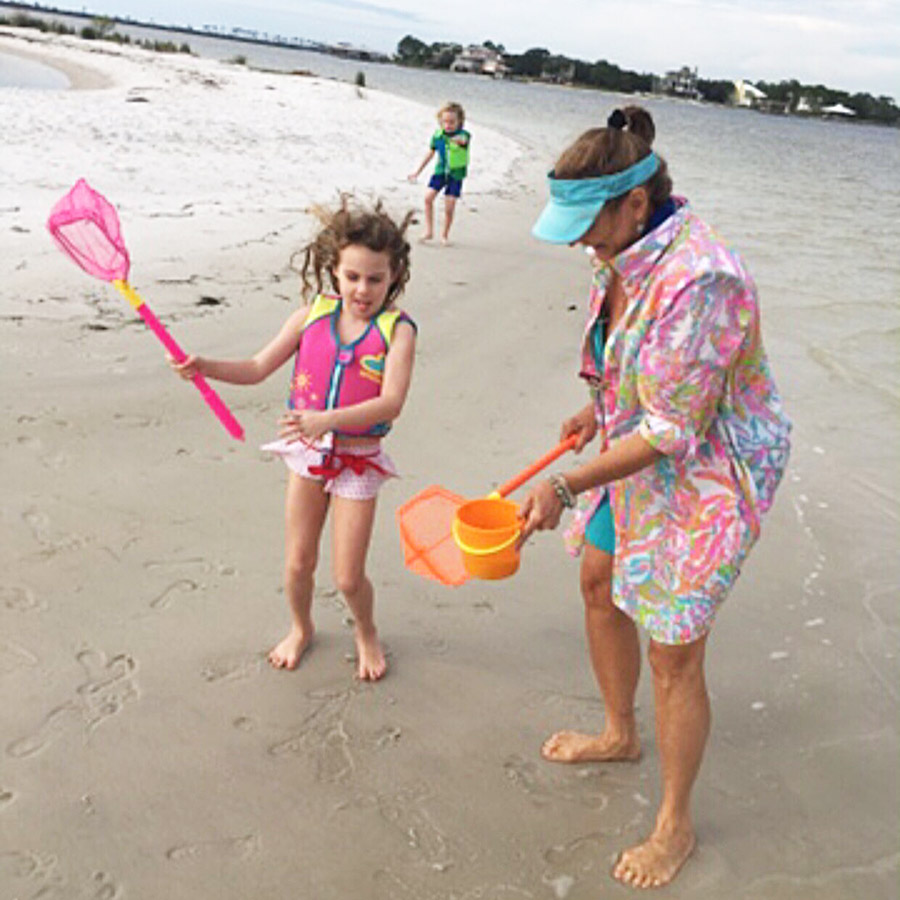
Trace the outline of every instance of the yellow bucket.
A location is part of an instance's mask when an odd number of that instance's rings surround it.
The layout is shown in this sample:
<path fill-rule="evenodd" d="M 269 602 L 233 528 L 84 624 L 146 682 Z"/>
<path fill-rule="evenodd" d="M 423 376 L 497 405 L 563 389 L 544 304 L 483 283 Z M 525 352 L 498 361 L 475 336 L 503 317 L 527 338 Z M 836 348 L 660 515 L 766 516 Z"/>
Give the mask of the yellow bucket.
<path fill-rule="evenodd" d="M 465 569 L 473 577 L 491 580 L 506 578 L 515 573 L 519 566 L 519 552 L 514 546 L 521 530 L 517 503 L 497 497 L 489 497 L 463 503 L 456 512 L 452 525 L 453 538 L 462 552 Z"/>

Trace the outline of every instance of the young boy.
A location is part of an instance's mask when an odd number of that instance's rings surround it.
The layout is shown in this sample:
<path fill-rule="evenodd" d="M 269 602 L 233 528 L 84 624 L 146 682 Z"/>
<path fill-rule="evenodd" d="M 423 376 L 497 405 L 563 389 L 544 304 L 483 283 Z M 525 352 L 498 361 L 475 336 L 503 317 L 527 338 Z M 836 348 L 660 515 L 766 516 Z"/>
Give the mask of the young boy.
<path fill-rule="evenodd" d="M 465 116 L 462 106 L 454 102 L 448 102 L 438 111 L 437 118 L 440 126 L 431 139 L 429 152 L 415 171 L 409 175 L 409 180 L 414 182 L 436 153 L 438 157 L 434 172 L 429 182 L 425 197 L 425 230 L 420 240 L 426 243 L 434 237 L 434 202 L 437 195 L 443 189 L 445 193 L 444 219 L 440 242 L 445 245 L 449 243 L 449 232 L 453 220 L 456 203 L 461 194 L 462 182 L 467 173 L 471 135 L 463 127 Z"/>

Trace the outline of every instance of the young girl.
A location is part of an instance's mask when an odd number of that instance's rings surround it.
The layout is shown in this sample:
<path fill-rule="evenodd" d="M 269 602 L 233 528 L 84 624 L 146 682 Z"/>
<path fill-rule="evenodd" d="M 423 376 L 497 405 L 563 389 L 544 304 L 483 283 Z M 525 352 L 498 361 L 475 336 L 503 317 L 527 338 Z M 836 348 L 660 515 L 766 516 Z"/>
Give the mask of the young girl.
<path fill-rule="evenodd" d="M 459 103 L 448 102 L 437 113 L 439 127 L 430 140 L 430 149 L 416 170 L 409 175 L 409 180 L 414 182 L 436 153 L 438 157 L 434 173 L 429 182 L 425 197 L 425 230 L 420 240 L 426 242 L 433 238 L 434 200 L 442 189 L 445 193 L 445 204 L 441 243 L 446 245 L 449 241 L 449 232 L 453 220 L 456 204 L 461 194 L 463 180 L 467 173 L 471 135 L 463 128 L 465 117 L 463 108 Z"/>
<path fill-rule="evenodd" d="M 263 447 L 282 456 L 290 470 L 286 501 L 286 543 L 285 588 L 291 616 L 291 630 L 267 655 L 274 668 L 295 669 L 314 636 L 311 608 L 319 541 L 328 508 L 332 509 L 334 578 L 354 617 L 359 679 L 375 681 L 384 676 L 387 666 L 373 618 L 374 594 L 365 567 L 379 487 L 397 472 L 379 444 L 402 409 L 411 380 L 417 326 L 393 304 L 409 279 L 409 245 L 404 235 L 413 214 L 396 224 L 378 204 L 371 210 L 356 208 L 344 196 L 336 212 L 320 212 L 321 231 L 304 249 L 302 296 L 313 300 L 292 314 L 274 339 L 249 360 L 222 360 L 192 357 L 172 367 L 185 379 L 198 372 L 210 378 L 237 384 L 258 384 L 293 356 L 295 360 L 288 411 L 279 421 L 281 439 Z M 326 281 L 335 293 L 322 291 Z"/>

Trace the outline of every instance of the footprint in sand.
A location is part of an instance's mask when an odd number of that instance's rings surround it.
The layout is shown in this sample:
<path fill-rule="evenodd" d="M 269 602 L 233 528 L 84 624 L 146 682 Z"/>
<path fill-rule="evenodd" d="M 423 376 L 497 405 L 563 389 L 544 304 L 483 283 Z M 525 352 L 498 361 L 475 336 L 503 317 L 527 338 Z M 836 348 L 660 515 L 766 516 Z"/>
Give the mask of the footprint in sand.
<path fill-rule="evenodd" d="M 177 596 L 188 593 L 191 593 L 199 589 L 200 585 L 191 579 L 184 578 L 177 580 L 169 585 L 150 602 L 150 607 L 154 609 L 164 609 L 171 605 Z"/>
<path fill-rule="evenodd" d="M 606 847 L 600 835 L 593 834 L 578 838 L 566 844 L 553 846 L 542 855 L 547 866 L 542 875 L 542 880 L 553 892 L 555 897 L 560 898 L 568 897 L 574 887 L 586 879 L 595 882 L 600 872 L 605 872 L 614 856 L 614 849 Z"/>
<path fill-rule="evenodd" d="M 57 871 L 57 858 L 51 854 L 41 855 L 31 852 L 14 850 L 0 851 L 0 883 L 11 884 L 18 881 L 27 882 L 23 889 L 29 898 L 40 898 L 44 900 L 62 895 L 61 890 L 64 880 Z M 22 895 L 14 892 L 14 899 Z"/>
<path fill-rule="evenodd" d="M 80 724 L 88 734 L 94 730 L 107 718 L 120 712 L 126 703 L 139 698 L 139 692 L 132 676 L 136 669 L 135 661 L 123 653 L 108 660 L 104 654 L 90 649 L 77 654 L 76 659 L 85 671 L 88 680 L 77 686 L 75 698 L 51 710 L 35 731 L 8 744 L 6 749 L 7 755 L 16 758 L 27 758 L 39 753 L 61 736 L 64 732 Z"/>
<path fill-rule="evenodd" d="M 39 611 L 46 609 L 46 603 L 36 597 L 35 592 L 29 587 L 18 585 L 0 585 L 0 607 L 17 612 Z"/>
<path fill-rule="evenodd" d="M 314 757 L 317 769 L 317 781 L 331 783 L 343 781 L 355 770 L 356 764 L 350 749 L 351 740 L 346 731 L 344 722 L 349 704 L 358 689 L 352 688 L 347 690 L 314 698 L 323 700 L 301 723 L 290 737 L 270 746 L 268 751 L 272 756 L 298 755 L 305 758 Z"/>
<path fill-rule="evenodd" d="M 30 508 L 24 512 L 22 518 L 29 527 L 35 540 L 42 548 L 43 554 L 49 556 L 61 552 L 79 549 L 88 544 L 89 538 L 83 535 L 69 534 L 58 536 L 51 536 L 50 529 L 50 519 L 46 514 L 35 508 Z"/>
<path fill-rule="evenodd" d="M 87 894 L 90 900 L 117 900 L 124 895 L 122 886 L 118 884 L 105 872 L 99 871 L 93 874 L 87 890 Z"/>
<path fill-rule="evenodd" d="M 17 795 L 14 791 L 1 787 L 0 788 L 0 814 L 15 801 Z"/>
<path fill-rule="evenodd" d="M 25 648 L 11 641 L 0 639 L 0 676 L 7 674 L 22 668 L 32 667 L 38 664 L 38 659 Z"/>
<path fill-rule="evenodd" d="M 401 832 L 408 846 L 431 868 L 437 871 L 445 871 L 453 865 L 453 858 L 447 837 L 436 822 L 427 806 L 428 801 L 432 799 L 432 792 L 423 785 L 407 788 L 389 796 L 377 796 L 378 813 L 390 825 Z"/>
<path fill-rule="evenodd" d="M 258 834 L 249 834 L 243 836 L 181 844 L 173 847 L 166 851 L 166 858 L 174 862 L 196 859 L 212 856 L 245 860 L 258 853 L 261 848 L 261 840 Z"/>
<path fill-rule="evenodd" d="M 609 803 L 609 795 L 599 787 L 599 783 L 604 777 L 603 771 L 595 767 L 579 766 L 563 767 L 527 760 L 517 755 L 511 755 L 504 764 L 504 769 L 509 780 L 525 792 L 537 805 L 542 806 L 562 800 L 597 810 L 604 810 Z"/>
<path fill-rule="evenodd" d="M 225 657 L 207 664 L 201 669 L 201 674 L 205 681 L 211 683 L 230 682 L 254 677 L 262 671 L 262 657 L 244 655 L 233 657 Z"/>

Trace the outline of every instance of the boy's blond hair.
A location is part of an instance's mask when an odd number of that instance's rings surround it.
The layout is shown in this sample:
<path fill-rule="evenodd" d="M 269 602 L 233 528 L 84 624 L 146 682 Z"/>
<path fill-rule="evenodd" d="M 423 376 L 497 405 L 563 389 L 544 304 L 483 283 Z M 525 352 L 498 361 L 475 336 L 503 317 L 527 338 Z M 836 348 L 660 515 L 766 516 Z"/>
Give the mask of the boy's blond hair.
<path fill-rule="evenodd" d="M 444 112 L 449 112 L 453 113 L 457 116 L 459 127 L 463 127 L 465 120 L 465 115 L 463 107 L 458 102 L 447 102 L 438 110 L 437 115 L 438 121 Z"/>

